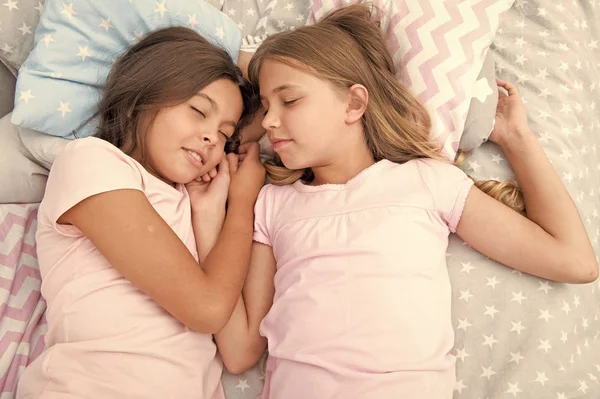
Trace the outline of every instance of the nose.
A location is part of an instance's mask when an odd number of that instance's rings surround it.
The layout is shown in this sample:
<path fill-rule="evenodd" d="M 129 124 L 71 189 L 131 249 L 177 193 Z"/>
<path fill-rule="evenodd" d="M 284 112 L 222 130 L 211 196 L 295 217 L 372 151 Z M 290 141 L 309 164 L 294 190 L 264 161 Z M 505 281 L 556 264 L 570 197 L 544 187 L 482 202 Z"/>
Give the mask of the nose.
<path fill-rule="evenodd" d="M 272 106 L 267 112 L 264 117 L 262 123 L 263 128 L 267 130 L 280 127 L 280 120 L 276 113 L 276 111 L 275 113 Z"/>
<path fill-rule="evenodd" d="M 218 138 L 219 132 L 218 134 L 218 129 L 211 129 L 208 131 L 203 131 L 201 137 L 204 144 L 210 145 L 214 145 L 218 142 Z"/>

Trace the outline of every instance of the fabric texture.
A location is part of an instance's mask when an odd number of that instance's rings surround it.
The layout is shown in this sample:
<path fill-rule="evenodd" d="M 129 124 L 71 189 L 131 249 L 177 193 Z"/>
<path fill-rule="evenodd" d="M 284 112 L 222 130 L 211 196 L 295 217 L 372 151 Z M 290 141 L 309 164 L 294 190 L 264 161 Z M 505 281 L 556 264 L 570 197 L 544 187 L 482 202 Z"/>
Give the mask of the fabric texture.
<path fill-rule="evenodd" d="M 18 386 L 17 398 L 62 397 L 65 393 L 73 397 L 128 398 L 225 398 L 221 382 L 222 363 L 216 355 L 216 348 L 211 335 L 193 332 L 166 312 L 161 306 L 140 291 L 113 268 L 88 239 L 75 226 L 59 224 L 57 220 L 67 210 L 90 196 L 114 190 L 129 189 L 142 191 L 155 209 L 179 237 L 197 260 L 197 253 L 191 219 L 191 209 L 185 186 L 179 185 L 174 188 L 151 175 L 138 163 L 110 144 L 97 138 L 87 138 L 70 142 L 54 163 L 48 181 L 46 192 L 38 212 L 37 251 L 42 281 L 41 292 L 48 304 L 46 313 L 48 332 L 45 337 L 46 350 L 24 371 Z"/>
<path fill-rule="evenodd" d="M 473 182 L 459 169 L 449 164 L 432 160 L 414 160 L 401 165 L 383 160 L 366 169 L 346 184 L 314 186 L 306 185 L 299 181 L 289 186 L 265 186 L 256 204 L 255 240 L 272 246 L 277 265 L 274 304 L 260 326 L 261 335 L 267 337 L 269 355 L 263 398 L 413 398 L 451 398 L 455 381 L 454 358 L 450 353 L 454 341 L 450 311 L 450 283 L 445 262 L 449 233 L 455 230 Z"/>
<path fill-rule="evenodd" d="M 488 139 L 494 126 L 498 99 L 498 90 L 495 78 L 495 67 L 494 56 L 492 52 L 488 51 L 481 71 L 475 83 L 474 91 L 466 118 L 464 130 L 460 140 L 459 150 L 470 151 L 478 147 Z"/>
<path fill-rule="evenodd" d="M 241 43 L 241 33 L 232 20 L 205 1 L 165 0 L 159 2 L 107 0 L 100 1 L 82 0 L 71 2 L 56 0 L 47 0 L 35 34 L 35 47 L 20 70 L 17 85 L 16 103 L 12 118 L 14 124 L 57 136 L 72 138 L 94 135 L 98 126 L 97 106 L 105 79 L 114 60 L 131 45 L 153 30 L 171 26 L 185 26 L 195 30 L 208 40 L 225 48 L 236 61 Z"/>
<path fill-rule="evenodd" d="M 34 39 L 34 33 L 39 20 L 40 16 L 44 9 L 44 1 L 38 0 L 7 0 L 0 4 L 0 61 L 7 66 L 15 77 L 18 70 L 25 60 L 33 47 Z"/>

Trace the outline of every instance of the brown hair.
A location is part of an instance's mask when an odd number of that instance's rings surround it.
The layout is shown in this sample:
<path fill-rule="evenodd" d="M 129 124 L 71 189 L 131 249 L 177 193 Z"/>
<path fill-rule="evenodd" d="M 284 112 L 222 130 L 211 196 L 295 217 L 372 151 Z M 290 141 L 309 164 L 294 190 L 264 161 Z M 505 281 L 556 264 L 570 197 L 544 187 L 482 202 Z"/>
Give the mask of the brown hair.
<path fill-rule="evenodd" d="M 369 93 L 369 102 L 362 119 L 366 143 L 376 161 L 385 159 L 398 163 L 404 163 L 410 160 L 420 158 L 444 159 L 440 152 L 441 146 L 430 137 L 431 122 L 427 109 L 396 79 L 396 69 L 381 32 L 375 8 L 360 3 L 338 9 L 328 14 L 315 24 L 276 34 L 266 39 L 256 52 L 249 65 L 249 77 L 253 84 L 257 85 L 262 64 L 268 59 L 284 63 L 290 66 L 303 69 L 341 89 L 346 89 L 357 83 L 365 86 Z M 292 183 L 299 179 L 310 181 L 313 177 L 311 170 L 288 170 L 276 156 L 265 164 L 270 183 L 279 185 Z M 477 187 L 488 189 L 489 183 Z M 487 189 L 489 195 L 494 193 Z"/>
<path fill-rule="evenodd" d="M 143 139 L 143 135 L 138 136 L 138 126 L 140 113 L 146 111 L 157 111 L 161 108 L 180 104 L 188 100 L 209 84 L 220 79 L 227 79 L 237 84 L 242 94 L 244 111 L 235 133 L 226 146 L 226 151 L 231 152 L 236 150 L 240 140 L 239 129 L 250 122 L 258 106 L 258 97 L 252 85 L 243 78 L 241 70 L 237 67 L 226 50 L 213 45 L 191 29 L 180 27 L 170 27 L 153 32 L 134 45 L 113 64 L 107 79 L 103 97 L 99 103 L 99 111 L 101 119 L 97 137 L 105 140 L 120 148 L 129 155 L 137 148 L 138 141 Z"/>

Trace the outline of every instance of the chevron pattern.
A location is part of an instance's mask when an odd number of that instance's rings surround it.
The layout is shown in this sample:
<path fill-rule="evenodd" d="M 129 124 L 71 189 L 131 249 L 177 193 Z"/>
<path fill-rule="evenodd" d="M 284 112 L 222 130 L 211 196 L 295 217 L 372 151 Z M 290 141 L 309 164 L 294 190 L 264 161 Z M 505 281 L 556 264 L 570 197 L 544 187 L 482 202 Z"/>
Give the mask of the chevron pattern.
<path fill-rule="evenodd" d="M 432 136 L 442 143 L 444 155 L 453 160 L 459 144 L 477 77 L 482 67 L 485 56 L 498 28 L 500 16 L 512 6 L 515 0 L 372 0 L 373 4 L 383 12 L 382 28 L 387 39 L 389 48 L 399 72 L 399 78 L 417 97 L 428 109 L 432 118 Z M 313 23 L 329 11 L 357 1 L 351 0 L 313 0 L 308 22 Z"/>
<path fill-rule="evenodd" d="M 44 314 L 46 306 L 40 292 L 41 279 L 37 261 L 35 245 L 35 233 L 37 225 L 37 203 L 28 205 L 0 205 L 0 212 L 0 395 L 1 399 L 14 397 L 17 380 L 23 368 L 39 355 L 44 347 L 44 336 L 46 329 Z"/>

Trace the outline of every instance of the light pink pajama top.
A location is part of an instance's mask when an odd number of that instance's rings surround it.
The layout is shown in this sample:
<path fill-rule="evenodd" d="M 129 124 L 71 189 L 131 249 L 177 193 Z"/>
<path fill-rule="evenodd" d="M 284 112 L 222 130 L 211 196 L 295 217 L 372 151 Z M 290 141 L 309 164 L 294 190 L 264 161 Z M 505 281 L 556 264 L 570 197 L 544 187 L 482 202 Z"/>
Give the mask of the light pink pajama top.
<path fill-rule="evenodd" d="M 263 399 L 351 398 L 364 399 L 451 399 L 455 382 L 454 357 L 450 354 L 454 341 L 450 309 L 451 290 L 446 263 L 446 253 L 449 233 L 455 232 L 468 194 L 473 183 L 459 168 L 434 160 L 413 160 L 401 165 L 384 160 L 371 166 L 344 185 L 309 186 L 299 182 L 286 186 L 264 186 L 256 203 L 255 241 L 272 246 L 277 263 L 274 304 L 260 327 L 260 333 L 268 339 L 269 358 Z"/>

